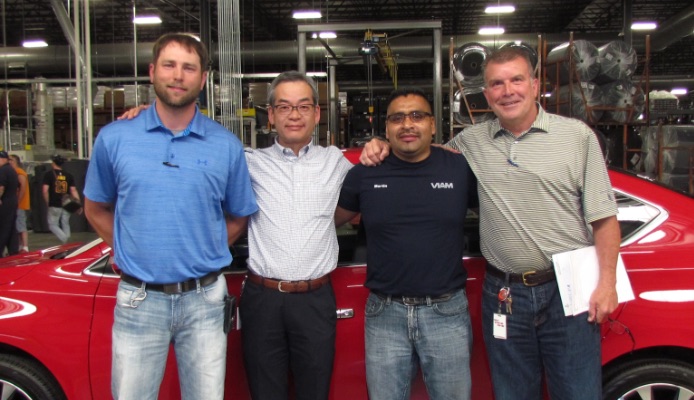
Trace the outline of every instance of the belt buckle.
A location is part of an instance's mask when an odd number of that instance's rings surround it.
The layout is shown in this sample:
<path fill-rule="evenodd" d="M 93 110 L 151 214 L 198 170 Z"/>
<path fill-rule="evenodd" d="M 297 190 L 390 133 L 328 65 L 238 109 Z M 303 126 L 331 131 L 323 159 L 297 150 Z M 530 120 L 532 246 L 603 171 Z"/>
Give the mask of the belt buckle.
<path fill-rule="evenodd" d="M 419 305 L 420 303 L 419 299 L 417 297 L 413 297 L 403 296 L 401 297 L 403 305 L 414 306 Z"/>
<path fill-rule="evenodd" d="M 180 294 L 184 292 L 182 282 L 177 282 L 179 283 L 165 284 L 161 285 L 161 291 L 166 294 L 172 295 L 176 294 Z"/>
<path fill-rule="evenodd" d="M 537 271 L 531 270 L 532 271 L 527 271 L 522 273 L 522 280 L 524 285 L 530 287 L 536 286 L 539 284 L 537 283 L 531 283 L 527 281 L 527 277 L 533 275 L 534 275 L 538 272 Z"/>
<path fill-rule="evenodd" d="M 292 282 L 288 281 L 284 281 L 280 280 L 278 283 L 277 288 L 279 292 L 286 293 L 290 293 L 290 291 L 284 290 L 282 288 L 282 284 L 285 283 L 289 284 Z"/>

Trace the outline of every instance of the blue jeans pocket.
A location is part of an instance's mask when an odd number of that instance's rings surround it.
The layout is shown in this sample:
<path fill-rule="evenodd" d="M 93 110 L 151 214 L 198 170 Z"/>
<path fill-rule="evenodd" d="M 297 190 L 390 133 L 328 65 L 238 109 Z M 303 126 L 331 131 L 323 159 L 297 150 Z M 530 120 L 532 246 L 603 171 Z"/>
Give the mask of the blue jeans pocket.
<path fill-rule="evenodd" d="M 365 308 L 365 317 L 375 317 L 381 314 L 385 308 L 385 301 L 376 295 L 372 293 L 368 296 Z"/>
<path fill-rule="evenodd" d="M 468 301 L 464 290 L 460 290 L 455 293 L 451 299 L 445 302 L 437 303 L 433 304 L 433 309 L 436 314 L 443 316 L 450 316 L 462 314 L 467 313 L 468 305 Z"/>
<path fill-rule="evenodd" d="M 117 291 L 117 298 L 116 307 L 136 308 L 146 299 L 147 295 L 146 291 L 143 291 L 138 288 L 135 291 L 129 288 L 137 288 L 131 285 L 124 282 L 120 282 L 119 287 Z"/>
<path fill-rule="evenodd" d="M 228 293 L 226 282 L 224 276 L 220 275 L 215 282 L 207 286 L 201 288 L 203 298 L 206 303 L 210 305 L 222 305 L 225 303 L 225 299 Z"/>

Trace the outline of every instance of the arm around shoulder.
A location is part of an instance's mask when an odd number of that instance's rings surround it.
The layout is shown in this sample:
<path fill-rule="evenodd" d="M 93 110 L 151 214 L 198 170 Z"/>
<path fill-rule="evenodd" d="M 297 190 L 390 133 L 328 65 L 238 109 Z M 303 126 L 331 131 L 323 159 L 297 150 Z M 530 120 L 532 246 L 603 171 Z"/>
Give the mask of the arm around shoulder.
<path fill-rule="evenodd" d="M 360 162 L 364 165 L 369 166 L 373 166 L 381 164 L 381 163 L 389 153 L 390 149 L 390 144 L 386 140 L 378 138 L 380 139 L 374 140 L 373 139 L 366 143 L 360 157 Z"/>
<path fill-rule="evenodd" d="M 225 217 L 226 221 L 227 230 L 228 244 L 231 245 L 237 241 L 247 229 L 249 216 L 239 217 L 232 216 L 227 214 Z"/>
<path fill-rule="evenodd" d="M 336 227 L 341 226 L 349 221 L 356 216 L 358 212 L 345 209 L 337 205 L 334 218 Z"/>

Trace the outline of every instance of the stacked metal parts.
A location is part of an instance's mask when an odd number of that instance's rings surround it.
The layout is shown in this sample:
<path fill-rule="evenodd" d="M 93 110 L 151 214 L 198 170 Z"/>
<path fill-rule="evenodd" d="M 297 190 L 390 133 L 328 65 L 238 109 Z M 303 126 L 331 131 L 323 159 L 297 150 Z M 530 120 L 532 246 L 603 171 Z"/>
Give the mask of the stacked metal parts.
<path fill-rule="evenodd" d="M 619 80 L 631 80 L 637 68 L 637 56 L 635 50 L 624 42 L 620 40 L 616 40 L 608 43 L 598 48 L 600 70 L 599 74 L 595 77 L 594 82 L 601 84 L 613 82 Z"/>
<path fill-rule="evenodd" d="M 561 44 L 548 53 L 546 63 L 548 82 L 554 87 L 553 100 L 549 102 L 549 111 L 557 110 L 561 114 L 580 119 L 589 123 L 605 122 L 610 123 L 627 123 L 636 121 L 644 110 L 645 98 L 643 90 L 631 81 L 637 67 L 637 57 L 634 50 L 621 41 L 612 41 L 598 48 L 593 44 L 584 40 L 577 40 L 572 42 Z"/>
<path fill-rule="evenodd" d="M 517 41 L 515 42 L 511 42 L 501 45 L 499 49 L 507 48 L 508 47 L 517 48 L 522 50 L 526 52 L 530 61 L 534 71 L 537 70 L 538 59 L 538 55 L 535 49 L 530 45 L 526 43 Z"/>
<path fill-rule="evenodd" d="M 484 81 L 483 70 L 483 63 L 489 55 L 489 51 L 485 45 L 474 43 L 468 43 L 456 49 L 453 56 L 453 61 L 454 75 L 459 82 L 465 87 L 481 87 Z"/>
<path fill-rule="evenodd" d="M 478 43 L 472 42 L 459 47 L 455 50 L 452 60 L 453 74 L 461 89 L 457 90 L 454 96 L 452 107 L 455 122 L 459 124 L 472 124 L 482 122 L 492 118 L 493 114 L 488 111 L 488 105 L 483 93 L 484 82 L 483 67 L 484 62 L 490 53 L 487 47 Z"/>
<path fill-rule="evenodd" d="M 601 106 L 603 102 L 603 92 L 600 86 L 589 82 L 583 82 L 570 86 L 561 86 L 553 92 L 552 97 L 558 100 L 558 113 L 562 115 L 569 115 L 587 122 L 596 122 L 600 120 L 603 114 L 603 110 L 595 107 Z M 554 111 L 553 108 L 547 111 Z"/>
<path fill-rule="evenodd" d="M 547 67 L 547 75 L 551 83 L 558 82 L 559 85 L 566 85 L 571 81 L 575 79 L 582 82 L 587 82 L 592 80 L 600 73 L 599 55 L 597 47 L 588 41 L 582 40 L 577 40 L 572 43 L 565 43 L 558 46 L 549 52 L 546 59 Z M 573 50 L 571 54 L 568 53 Z"/>
<path fill-rule="evenodd" d="M 457 111 L 453 114 L 455 122 L 459 124 L 465 124 L 469 125 L 486 121 L 494 118 L 494 113 L 488 110 L 488 104 L 483 92 L 483 87 L 466 87 L 462 90 L 457 90 L 454 96 L 453 109 Z M 470 117 L 474 118 L 474 122 Z M 473 113 L 469 112 L 471 109 Z"/>
<path fill-rule="evenodd" d="M 627 80 L 620 80 L 601 86 L 603 93 L 603 104 L 606 108 L 602 120 L 610 122 L 627 123 L 636 120 L 644 110 L 645 106 L 645 96 L 643 90 L 638 86 Z"/>
<path fill-rule="evenodd" d="M 33 115 L 35 127 L 35 144 L 34 148 L 36 152 L 48 154 L 52 153 L 55 149 L 54 132 L 54 127 L 53 106 L 51 102 L 51 94 L 49 89 L 45 83 L 34 83 L 32 86 L 34 101 L 34 115 Z M 22 148 L 14 148 L 21 150 Z"/>
<path fill-rule="evenodd" d="M 494 113 L 490 110 L 484 94 L 484 79 L 483 64 L 491 53 L 487 47 L 479 43 L 471 42 L 458 47 L 453 54 L 452 61 L 452 69 L 459 88 L 454 95 L 452 107 L 454 120 L 459 124 L 469 125 L 494 119 Z M 499 47 L 499 49 L 506 47 L 515 47 L 527 52 L 534 70 L 536 70 L 538 62 L 538 54 L 532 46 L 522 42 L 509 42 Z"/>
<path fill-rule="evenodd" d="M 640 135 L 643 139 L 642 146 L 642 153 L 644 160 L 643 169 L 645 174 L 652 177 L 656 177 L 659 181 L 683 191 L 691 193 L 689 172 L 690 168 L 690 158 L 694 153 L 694 126 L 680 125 L 663 125 L 642 128 Z"/>

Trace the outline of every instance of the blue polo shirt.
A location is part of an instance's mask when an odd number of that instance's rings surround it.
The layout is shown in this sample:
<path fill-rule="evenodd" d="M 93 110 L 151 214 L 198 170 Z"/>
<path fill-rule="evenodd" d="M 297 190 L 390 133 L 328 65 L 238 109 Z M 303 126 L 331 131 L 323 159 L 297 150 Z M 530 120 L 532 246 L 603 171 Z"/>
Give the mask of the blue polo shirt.
<path fill-rule="evenodd" d="M 224 127 L 201 114 L 198 110 L 187 129 L 177 136 L 161 124 L 154 105 L 134 119 L 116 121 L 101 129 L 97 138 L 88 170 L 84 193 L 91 201 L 115 204 L 114 240 L 115 262 L 125 273 L 149 283 L 172 283 L 199 277 L 228 265 L 232 258 L 228 249 L 224 212 L 237 216 L 248 216 L 258 209 L 252 189 L 242 145 L 239 140 Z"/>

